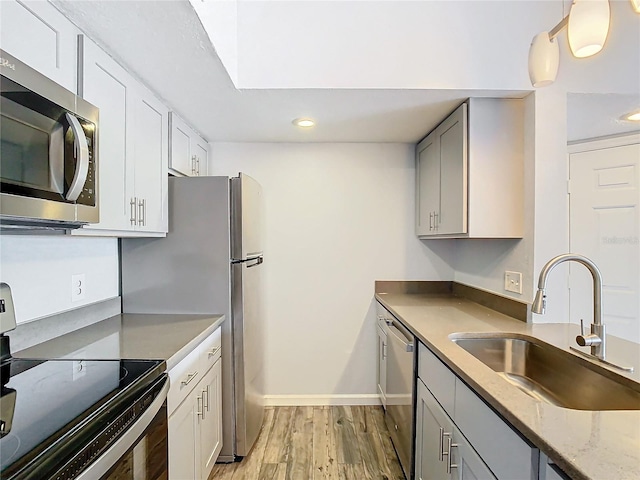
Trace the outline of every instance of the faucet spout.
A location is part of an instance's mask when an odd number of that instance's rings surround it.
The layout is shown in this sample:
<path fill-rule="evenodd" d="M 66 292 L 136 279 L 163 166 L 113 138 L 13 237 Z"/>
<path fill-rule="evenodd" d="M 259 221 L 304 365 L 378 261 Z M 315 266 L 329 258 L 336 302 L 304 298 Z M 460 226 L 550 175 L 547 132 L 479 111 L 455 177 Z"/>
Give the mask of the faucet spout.
<path fill-rule="evenodd" d="M 543 267 L 539 275 L 538 288 L 532 307 L 532 313 L 544 314 L 546 309 L 546 286 L 548 277 L 551 271 L 558 265 L 565 262 L 570 261 L 576 262 L 586 267 L 591 274 L 593 281 L 593 322 L 591 326 L 591 335 L 584 335 L 583 331 L 575 340 L 581 345 L 587 345 L 591 347 L 591 354 L 602 360 L 605 358 L 605 328 L 602 321 L 602 276 L 598 268 L 593 261 L 581 255 L 566 253 L 555 257 L 548 261 Z"/>

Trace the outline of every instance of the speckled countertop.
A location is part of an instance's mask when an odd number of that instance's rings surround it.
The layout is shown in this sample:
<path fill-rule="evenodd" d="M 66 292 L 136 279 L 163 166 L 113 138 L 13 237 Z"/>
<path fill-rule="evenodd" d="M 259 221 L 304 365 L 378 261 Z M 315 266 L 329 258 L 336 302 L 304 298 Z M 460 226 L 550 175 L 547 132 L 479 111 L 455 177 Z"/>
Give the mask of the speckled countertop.
<path fill-rule="evenodd" d="M 416 336 L 502 416 L 569 475 L 578 479 L 611 480 L 640 480 L 640 411 L 587 411 L 567 409 L 538 401 L 511 385 L 494 371 L 450 340 L 451 334 L 473 332 L 521 334 L 531 336 L 569 352 L 569 345 L 573 345 L 579 329 L 578 325 L 562 324 L 527 324 L 465 299 L 446 295 L 425 294 L 377 293 L 375 298 L 403 322 Z M 640 348 L 634 343 L 608 336 L 608 360 L 636 367 L 634 373 L 618 373 L 629 380 L 640 383 Z"/>
<path fill-rule="evenodd" d="M 13 357 L 20 358 L 130 359 L 156 359 L 165 360 L 168 371 L 174 366 L 223 323 L 225 317 L 221 315 L 141 314 L 120 314 L 99 322 L 15 353 Z"/>

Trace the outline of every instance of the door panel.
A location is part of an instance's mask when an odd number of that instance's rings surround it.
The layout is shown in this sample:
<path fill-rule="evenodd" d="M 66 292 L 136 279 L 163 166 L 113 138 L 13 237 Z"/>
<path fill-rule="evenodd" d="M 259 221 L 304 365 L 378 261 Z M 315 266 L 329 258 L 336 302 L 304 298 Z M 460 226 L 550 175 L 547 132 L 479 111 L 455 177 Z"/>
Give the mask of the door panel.
<path fill-rule="evenodd" d="M 439 135 L 440 141 L 441 170 L 440 191 L 440 214 L 438 220 L 438 233 L 443 234 L 467 233 L 467 167 L 466 144 L 466 131 L 463 120 L 463 105 L 441 126 L 442 130 Z"/>
<path fill-rule="evenodd" d="M 127 230 L 133 228 L 130 221 L 131 216 L 130 197 L 134 191 L 132 162 L 127 157 L 128 147 L 131 137 L 127 135 L 128 127 L 127 122 L 130 116 L 132 91 L 128 74 L 90 40 L 82 38 L 84 56 L 82 78 L 82 94 L 83 98 L 98 107 L 100 111 L 98 147 L 99 151 L 98 178 L 98 193 L 100 200 L 100 222 L 89 227 L 93 229 Z"/>
<path fill-rule="evenodd" d="M 421 235 L 428 235 L 438 233 L 434 230 L 436 226 L 434 214 L 439 212 L 440 206 L 440 152 L 439 139 L 436 133 L 434 132 L 418 146 L 417 167 L 417 180 L 416 193 L 417 197 L 416 228 L 416 234 Z"/>
<path fill-rule="evenodd" d="M 636 144 L 570 154 L 570 251 L 590 257 L 600 268 L 603 279 L 603 314 L 608 333 L 640 343 L 640 244 L 639 240 L 640 220 L 640 145 Z M 570 271 L 570 320 L 576 324 L 582 318 L 587 325 L 592 322 L 592 279 L 587 270 L 578 265 L 572 265 Z"/>

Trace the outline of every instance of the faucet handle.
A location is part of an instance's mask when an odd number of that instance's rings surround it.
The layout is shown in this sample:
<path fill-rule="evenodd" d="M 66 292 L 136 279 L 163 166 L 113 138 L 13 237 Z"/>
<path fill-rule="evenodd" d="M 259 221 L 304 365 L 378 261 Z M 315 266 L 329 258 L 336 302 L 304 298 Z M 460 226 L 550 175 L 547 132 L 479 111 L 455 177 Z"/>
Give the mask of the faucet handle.
<path fill-rule="evenodd" d="M 580 322 L 580 328 L 581 336 L 584 336 L 585 334 L 583 320 L 581 317 Z"/>

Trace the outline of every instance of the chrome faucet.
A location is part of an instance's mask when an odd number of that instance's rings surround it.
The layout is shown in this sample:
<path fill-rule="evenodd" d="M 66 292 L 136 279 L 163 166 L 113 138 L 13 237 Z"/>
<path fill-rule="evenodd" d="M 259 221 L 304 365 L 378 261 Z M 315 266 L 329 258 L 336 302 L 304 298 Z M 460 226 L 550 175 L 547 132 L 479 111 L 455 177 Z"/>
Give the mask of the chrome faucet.
<path fill-rule="evenodd" d="M 581 320 L 581 334 L 576 337 L 576 342 L 581 346 L 587 346 L 591 347 L 591 355 L 601 360 L 605 360 L 606 350 L 606 341 L 605 327 L 602 321 L 602 277 L 598 268 L 595 263 L 586 257 L 575 254 L 568 253 L 554 257 L 544 265 L 540 273 L 537 292 L 532 305 L 532 313 L 544 314 L 546 309 L 546 293 L 545 293 L 547 278 L 552 269 L 559 264 L 568 261 L 574 261 L 583 265 L 589 270 L 593 278 L 593 322 L 591 325 L 590 334 L 585 335 L 584 328 Z"/>

